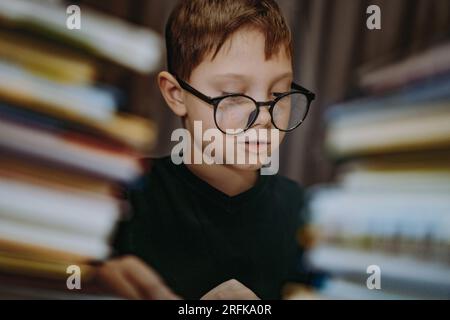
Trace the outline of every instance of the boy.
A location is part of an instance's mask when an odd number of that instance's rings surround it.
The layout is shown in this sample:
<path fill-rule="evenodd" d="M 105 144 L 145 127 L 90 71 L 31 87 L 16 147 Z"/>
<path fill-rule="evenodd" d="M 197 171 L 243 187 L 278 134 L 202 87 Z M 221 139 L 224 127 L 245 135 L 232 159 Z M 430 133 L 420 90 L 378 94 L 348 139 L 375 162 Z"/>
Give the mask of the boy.
<path fill-rule="evenodd" d="M 195 148 L 201 149 L 207 145 L 195 136 L 191 150 L 184 150 L 184 163 L 176 166 L 170 157 L 152 160 L 152 170 L 129 193 L 134 216 L 119 231 L 116 246 L 117 251 L 126 257 L 114 259 L 104 264 L 97 278 L 112 291 L 128 298 L 145 298 L 168 299 L 181 297 L 191 299 L 276 299 L 281 297 L 281 289 L 293 270 L 296 251 L 295 233 L 302 218 L 300 214 L 303 204 L 301 188 L 293 182 L 277 175 L 267 176 L 259 174 L 263 162 L 236 164 L 217 161 L 213 164 L 193 163 L 192 155 Z M 275 139 L 257 137 L 238 146 L 247 156 L 275 150 L 285 134 L 299 126 L 304 119 L 314 94 L 293 84 L 291 34 L 274 0 L 190 0 L 180 2 L 172 13 L 166 27 L 166 40 L 169 72 L 161 72 L 158 77 L 160 90 L 172 111 L 182 119 L 183 125 L 194 138 L 196 122 L 200 121 L 203 130 L 216 129 L 223 138 L 224 145 L 236 144 L 231 129 L 238 135 L 249 130 L 257 131 L 274 130 L 280 137 Z"/>

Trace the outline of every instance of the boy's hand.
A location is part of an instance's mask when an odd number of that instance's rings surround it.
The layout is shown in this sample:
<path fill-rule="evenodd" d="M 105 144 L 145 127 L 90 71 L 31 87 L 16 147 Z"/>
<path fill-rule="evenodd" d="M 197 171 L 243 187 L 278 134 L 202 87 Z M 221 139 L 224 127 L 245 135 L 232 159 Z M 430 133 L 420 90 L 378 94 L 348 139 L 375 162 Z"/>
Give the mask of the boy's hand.
<path fill-rule="evenodd" d="M 180 298 L 171 291 L 156 272 L 135 256 L 127 256 L 109 260 L 99 267 L 95 279 L 102 288 L 107 290 L 112 293 L 124 298 L 131 299 L 171 300 Z"/>
<path fill-rule="evenodd" d="M 204 295 L 200 300 L 260 300 L 253 292 L 238 281 L 234 279 L 225 282 L 216 287 Z"/>

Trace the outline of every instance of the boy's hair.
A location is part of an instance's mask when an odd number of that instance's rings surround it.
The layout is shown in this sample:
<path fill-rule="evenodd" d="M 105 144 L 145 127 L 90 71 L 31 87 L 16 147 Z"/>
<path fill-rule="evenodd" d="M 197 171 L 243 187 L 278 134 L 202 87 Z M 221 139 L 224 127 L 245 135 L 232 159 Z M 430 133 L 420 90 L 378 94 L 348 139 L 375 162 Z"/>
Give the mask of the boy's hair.
<path fill-rule="evenodd" d="M 184 80 L 188 80 L 192 72 L 208 54 L 213 53 L 213 60 L 226 41 L 235 32 L 243 27 L 254 27 L 265 35 L 265 55 L 268 60 L 281 49 L 285 49 L 288 56 L 292 58 L 292 40 L 289 28 L 275 0 L 180 0 L 169 17 L 166 27 L 167 62 L 169 72 L 178 76 Z"/>

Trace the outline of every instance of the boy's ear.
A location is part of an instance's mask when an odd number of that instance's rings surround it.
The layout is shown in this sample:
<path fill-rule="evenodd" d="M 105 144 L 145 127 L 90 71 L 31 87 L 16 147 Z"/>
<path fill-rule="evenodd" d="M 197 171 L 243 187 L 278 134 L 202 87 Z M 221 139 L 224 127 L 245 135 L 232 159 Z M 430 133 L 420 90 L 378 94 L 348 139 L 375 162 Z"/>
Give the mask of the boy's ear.
<path fill-rule="evenodd" d="M 164 71 L 159 73 L 157 79 L 160 90 L 166 102 L 172 111 L 178 116 L 182 117 L 186 115 L 187 111 L 184 101 L 184 94 L 183 90 L 179 85 L 177 79 L 168 72 Z"/>

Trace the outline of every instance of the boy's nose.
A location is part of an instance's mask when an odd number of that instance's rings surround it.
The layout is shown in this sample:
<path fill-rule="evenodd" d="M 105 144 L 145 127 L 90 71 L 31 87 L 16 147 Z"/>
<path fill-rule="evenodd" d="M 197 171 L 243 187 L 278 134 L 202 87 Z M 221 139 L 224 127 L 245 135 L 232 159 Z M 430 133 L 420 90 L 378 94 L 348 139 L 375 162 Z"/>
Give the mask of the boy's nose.
<path fill-rule="evenodd" d="M 271 115 L 268 108 L 270 108 L 268 106 L 264 106 L 259 108 L 259 114 L 253 125 L 254 127 L 258 126 L 267 128 L 271 126 Z"/>

